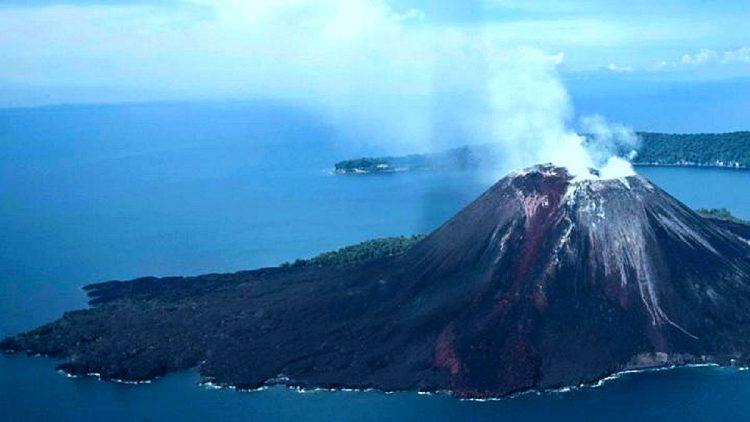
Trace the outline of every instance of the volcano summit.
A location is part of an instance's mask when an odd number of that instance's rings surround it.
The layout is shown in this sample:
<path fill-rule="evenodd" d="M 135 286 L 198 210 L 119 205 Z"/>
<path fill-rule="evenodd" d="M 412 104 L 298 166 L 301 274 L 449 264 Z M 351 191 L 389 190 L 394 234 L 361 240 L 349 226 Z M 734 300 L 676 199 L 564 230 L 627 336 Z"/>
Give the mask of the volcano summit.
<path fill-rule="evenodd" d="M 99 374 L 102 378 L 135 381 L 148 380 L 171 371 L 196 367 L 207 382 L 252 389 L 271 383 L 324 388 L 374 388 L 386 390 L 449 390 L 459 397 L 494 397 L 530 389 L 547 389 L 592 382 L 625 369 L 696 363 L 747 364 L 750 360 L 750 229 L 747 225 L 701 217 L 640 176 L 603 180 L 575 180 L 564 168 L 537 166 L 505 177 L 442 226 L 402 254 L 344 265 L 283 267 L 192 277 L 142 278 L 126 282 L 114 281 L 86 286 L 92 307 L 64 314 L 59 320 L 0 342 L 2 350 L 45 354 L 65 359 L 59 369 L 74 375 Z"/>

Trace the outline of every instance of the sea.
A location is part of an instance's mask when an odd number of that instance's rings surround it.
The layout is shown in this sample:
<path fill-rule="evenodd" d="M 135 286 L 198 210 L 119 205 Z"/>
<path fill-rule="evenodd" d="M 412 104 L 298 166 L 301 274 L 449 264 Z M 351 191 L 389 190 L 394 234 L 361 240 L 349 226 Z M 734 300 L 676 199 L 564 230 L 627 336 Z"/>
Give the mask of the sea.
<path fill-rule="evenodd" d="M 388 153 L 374 142 L 362 142 L 343 133 L 317 113 L 269 101 L 82 105 L 0 110 L 0 338 L 27 330 L 59 317 L 63 312 L 87 306 L 81 287 L 88 283 L 150 275 L 187 275 L 235 271 L 273 265 L 376 237 L 424 233 L 433 230 L 493 183 L 492 175 L 467 171 L 344 176 L 331 173 L 333 163 L 342 159 Z M 17 421 L 54 420 L 306 420 L 319 421 L 400 420 L 535 421 L 546 418 L 561 420 L 742 420 L 750 413 L 750 372 L 735 368 L 698 367 L 625 374 L 598 385 L 554 392 L 530 393 L 500 400 L 466 402 L 443 394 L 389 393 L 374 391 L 300 391 L 279 387 L 250 392 L 200 387 L 197 370 L 170 374 L 151 383 L 135 385 L 104 382 L 92 377 L 71 379 L 55 371 L 56 359 L 0 354 L 0 420 Z M 637 171 L 691 207 L 727 208 L 738 217 L 750 218 L 750 171 L 683 167 L 639 167 Z"/>

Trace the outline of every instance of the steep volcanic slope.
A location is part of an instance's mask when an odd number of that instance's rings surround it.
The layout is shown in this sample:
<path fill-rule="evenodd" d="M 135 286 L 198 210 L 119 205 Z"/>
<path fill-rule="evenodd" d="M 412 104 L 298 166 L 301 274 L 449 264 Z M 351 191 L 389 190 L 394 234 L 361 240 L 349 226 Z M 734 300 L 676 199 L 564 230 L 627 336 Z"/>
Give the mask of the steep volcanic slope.
<path fill-rule="evenodd" d="M 563 170 L 552 168 L 540 168 L 504 179 L 404 257 L 419 287 L 408 295 L 434 301 L 435 319 L 460 297 L 461 306 L 439 335 L 435 364 L 451 371 L 451 386 L 465 394 L 481 396 L 534 387 L 544 388 L 587 381 L 624 367 L 686 361 L 745 359 L 750 299 L 750 250 L 746 241 L 700 217 L 645 180 L 636 176 L 621 180 L 571 182 Z"/>
<path fill-rule="evenodd" d="M 274 268 L 230 274 L 109 282 L 87 287 L 94 307 L 65 314 L 60 320 L 1 342 L 2 349 L 47 354 L 67 359 L 60 368 L 72 374 L 98 373 L 106 379 L 144 380 L 177 369 L 198 366 L 205 377 L 215 383 L 254 388 L 271 381 L 303 386 L 438 390 L 449 389 L 463 397 L 497 396 L 532 388 L 550 388 L 592 381 L 626 368 L 698 362 L 748 363 L 750 347 L 750 242 L 745 225 L 719 225 L 691 211 L 643 178 L 575 181 L 561 168 L 540 166 L 505 177 L 464 210 L 401 256 L 337 267 Z"/>

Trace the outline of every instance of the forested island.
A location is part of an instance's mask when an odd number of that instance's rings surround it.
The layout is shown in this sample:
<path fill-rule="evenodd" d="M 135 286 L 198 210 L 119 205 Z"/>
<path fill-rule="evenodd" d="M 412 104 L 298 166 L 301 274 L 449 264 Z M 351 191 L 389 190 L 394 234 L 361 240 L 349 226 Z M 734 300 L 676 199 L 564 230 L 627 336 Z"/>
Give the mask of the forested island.
<path fill-rule="evenodd" d="M 398 255 L 404 252 L 424 237 L 423 233 L 410 236 L 401 236 L 372 239 L 361 242 L 357 244 L 346 246 L 334 251 L 324 252 L 312 258 L 306 259 L 298 259 L 292 262 L 286 262 L 280 265 L 284 268 L 310 266 L 320 266 L 339 265 L 365 261 L 394 256 Z"/>
<path fill-rule="evenodd" d="M 750 131 L 713 134 L 673 134 L 642 132 L 636 133 L 642 141 L 635 157 L 632 162 L 637 165 L 670 166 L 696 166 L 734 168 L 750 168 Z M 342 161 L 335 164 L 335 172 L 343 174 L 385 173 L 424 170 L 463 170 L 479 168 L 485 165 L 491 165 L 495 162 L 491 157 L 502 156 L 502 151 L 493 152 L 491 145 L 473 145 L 448 150 L 436 153 L 418 154 L 403 156 L 368 157 Z"/>

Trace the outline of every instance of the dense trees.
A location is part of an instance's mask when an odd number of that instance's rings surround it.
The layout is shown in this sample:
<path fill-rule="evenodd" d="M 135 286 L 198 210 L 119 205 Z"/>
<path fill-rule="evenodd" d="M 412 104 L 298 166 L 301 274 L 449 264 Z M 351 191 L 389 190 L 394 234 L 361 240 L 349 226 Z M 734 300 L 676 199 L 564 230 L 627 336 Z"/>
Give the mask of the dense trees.
<path fill-rule="evenodd" d="M 699 165 L 733 167 L 750 167 L 750 132 L 735 132 L 719 134 L 679 134 L 639 133 L 642 140 L 642 144 L 634 161 L 637 164 L 687 165 Z"/>
<path fill-rule="evenodd" d="M 358 262 L 389 256 L 397 255 L 402 253 L 425 236 L 421 234 L 416 235 L 382 238 L 369 240 L 353 245 L 344 247 L 335 251 L 325 252 L 309 259 L 298 259 L 292 263 L 287 262 L 281 265 L 282 267 L 311 265 L 316 266 L 324 266 L 337 265 Z"/>

